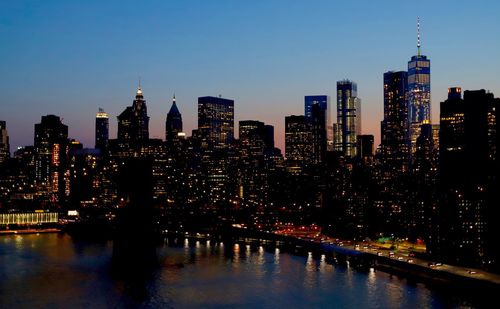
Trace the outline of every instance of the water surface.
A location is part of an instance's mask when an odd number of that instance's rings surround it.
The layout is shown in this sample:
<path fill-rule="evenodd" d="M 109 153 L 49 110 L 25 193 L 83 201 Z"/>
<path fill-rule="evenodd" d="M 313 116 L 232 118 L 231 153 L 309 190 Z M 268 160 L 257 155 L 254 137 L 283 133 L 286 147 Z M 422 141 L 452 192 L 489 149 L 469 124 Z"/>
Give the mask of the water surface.
<path fill-rule="evenodd" d="M 167 241 L 157 247 L 157 264 L 147 266 L 132 262 L 118 269 L 112 263 L 112 241 L 99 242 L 77 241 L 67 235 L 51 234 L 0 236 L 0 308 L 7 308 L 210 308 L 231 308 L 238 307 L 261 308 L 437 308 L 458 306 L 461 302 L 454 295 L 432 290 L 420 283 L 413 283 L 379 271 L 357 271 L 349 267 L 330 264 L 324 257 L 297 256 L 257 246 L 188 241 L 183 239 Z"/>

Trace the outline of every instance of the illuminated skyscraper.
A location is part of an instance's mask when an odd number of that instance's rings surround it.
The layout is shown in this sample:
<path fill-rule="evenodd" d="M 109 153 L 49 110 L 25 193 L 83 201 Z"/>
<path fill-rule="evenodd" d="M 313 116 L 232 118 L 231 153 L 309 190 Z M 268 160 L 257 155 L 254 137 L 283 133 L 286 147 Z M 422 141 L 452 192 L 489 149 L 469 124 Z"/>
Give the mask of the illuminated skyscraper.
<path fill-rule="evenodd" d="M 265 140 L 266 138 L 266 127 L 264 123 L 259 121 L 253 120 L 245 120 L 239 122 L 239 133 L 240 147 L 242 159 L 253 158 L 257 158 L 262 156 L 265 148 L 266 148 Z"/>
<path fill-rule="evenodd" d="M 420 24 L 418 19 L 417 24 L 417 55 L 413 56 L 408 63 L 408 90 L 409 112 L 409 129 L 411 148 L 411 154 L 414 154 L 416 150 L 416 141 L 420 133 L 420 126 L 425 123 L 431 123 L 431 95 L 430 72 L 430 61 L 426 56 L 421 55 L 420 32 Z"/>
<path fill-rule="evenodd" d="M 165 132 L 167 142 L 171 141 L 177 138 L 179 133 L 181 133 L 183 129 L 183 125 L 181 113 L 180 113 L 176 104 L 176 99 L 174 94 L 173 98 L 172 105 L 167 115 L 166 120 L 166 134 Z"/>
<path fill-rule="evenodd" d="M 35 129 L 34 144 L 36 153 L 35 166 L 36 175 L 35 176 L 37 185 L 48 187 L 53 194 L 58 193 L 59 199 L 63 196 L 66 190 L 66 179 L 70 176 L 66 174 L 68 147 L 68 126 L 64 125 L 59 117 L 54 115 L 49 115 L 41 117 L 41 123 L 35 125 Z"/>
<path fill-rule="evenodd" d="M 233 142 L 234 136 L 234 101 L 232 100 L 216 97 L 207 96 L 207 97 L 198 97 L 198 129 L 200 133 L 202 141 L 202 148 L 206 148 L 212 150 L 222 150 L 230 147 Z"/>
<path fill-rule="evenodd" d="M 384 74 L 384 119 L 381 123 L 381 150 L 383 167 L 392 175 L 396 175 L 400 173 L 407 172 L 409 167 L 408 130 L 408 109 L 406 97 L 407 97 L 407 72 L 403 71 L 396 72 L 390 71 Z"/>
<path fill-rule="evenodd" d="M 6 122 L 4 121 L 0 121 L 0 164 L 7 160 L 10 156 L 10 149 L 8 132 L 6 126 Z"/>
<path fill-rule="evenodd" d="M 304 116 L 297 116 L 293 115 L 285 117 L 285 153 L 288 169 L 290 172 L 299 173 L 313 161 L 313 155 L 312 130 L 311 121 Z"/>
<path fill-rule="evenodd" d="M 361 135 L 361 101 L 357 96 L 357 84 L 354 82 L 349 80 L 337 81 L 337 121 L 340 131 L 334 145 L 334 150 L 340 150 L 348 157 L 355 157 L 356 153 L 357 135 Z"/>
<path fill-rule="evenodd" d="M 236 177 L 231 173 L 235 170 L 232 169 L 233 159 L 234 125 L 234 101 L 218 97 L 207 96 L 198 98 L 198 139 L 201 155 L 202 163 L 208 187 L 208 198 L 210 202 L 215 203 L 228 200 L 234 196 Z"/>
<path fill-rule="evenodd" d="M 98 113 L 96 114 L 95 133 L 95 148 L 104 151 L 108 148 L 109 135 L 109 117 L 107 113 L 100 107 Z"/>
<path fill-rule="evenodd" d="M 132 142 L 149 140 L 149 118 L 147 114 L 147 109 L 146 102 L 144 99 L 141 87 L 139 86 L 136 93 L 135 99 L 132 106 L 127 107 L 118 117 L 118 140 Z"/>

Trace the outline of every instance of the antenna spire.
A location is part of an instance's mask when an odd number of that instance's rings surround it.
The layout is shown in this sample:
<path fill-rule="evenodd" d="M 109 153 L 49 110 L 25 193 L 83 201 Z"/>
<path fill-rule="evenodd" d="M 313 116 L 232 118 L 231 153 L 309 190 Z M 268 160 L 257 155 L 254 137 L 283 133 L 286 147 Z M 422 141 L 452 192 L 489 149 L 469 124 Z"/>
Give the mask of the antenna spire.
<path fill-rule="evenodd" d="M 420 49 L 421 45 L 420 38 L 420 20 L 418 16 L 417 19 L 417 55 L 420 56 L 421 54 Z"/>

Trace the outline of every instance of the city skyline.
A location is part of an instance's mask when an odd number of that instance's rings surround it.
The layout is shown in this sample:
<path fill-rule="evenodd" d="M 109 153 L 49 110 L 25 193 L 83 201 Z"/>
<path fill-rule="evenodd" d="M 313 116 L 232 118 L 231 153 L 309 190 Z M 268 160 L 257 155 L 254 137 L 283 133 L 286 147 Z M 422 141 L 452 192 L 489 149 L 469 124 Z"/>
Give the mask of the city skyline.
<path fill-rule="evenodd" d="M 363 117 L 362 134 L 375 134 L 375 145 L 380 144 L 379 125 L 383 117 L 383 72 L 405 69 L 407 60 L 417 52 L 416 17 L 421 16 L 421 52 L 433 60 L 432 87 L 432 123 L 438 122 L 439 102 L 445 101 L 448 87 L 458 86 L 467 89 L 486 89 L 496 93 L 500 92 L 494 78 L 500 64 L 490 61 L 500 48 L 488 38 L 488 30 L 499 25 L 493 14 L 498 5 L 491 1 L 478 8 L 466 3 L 451 6 L 447 3 L 432 4 L 426 14 L 407 14 L 408 5 L 387 2 L 352 4 L 335 4 L 320 2 L 315 4 L 293 3 L 282 13 L 282 0 L 248 6 L 226 2 L 224 8 L 199 3 L 196 7 L 180 4 L 166 4 L 162 7 L 146 5 L 138 8 L 128 3 L 121 5 L 92 3 L 83 9 L 77 5 L 56 2 L 41 6 L 30 6 L 26 3 L 2 4 L 0 19 L 4 34 L 1 39 L 11 48 L 0 51 L 2 65 L 8 73 L 0 77 L 0 90 L 10 99 L 0 106 L 0 113 L 9 131 L 11 150 L 33 143 L 33 125 L 45 114 L 57 114 L 69 128 L 69 136 L 80 141 L 88 148 L 94 145 L 94 114 L 100 106 L 110 115 L 110 138 L 115 138 L 117 130 L 116 117 L 129 102 L 136 88 L 140 75 L 151 116 L 151 137 L 164 138 L 164 120 L 170 107 L 172 94 L 176 92 L 178 107 L 184 118 L 184 130 L 189 136 L 196 127 L 196 98 L 205 95 L 222 96 L 235 100 L 235 121 L 255 119 L 275 126 L 276 146 L 284 151 L 284 116 L 302 114 L 303 96 L 321 94 L 335 96 L 335 82 L 347 78 L 357 81 L 359 97 L 363 98 Z M 131 19 L 138 10 L 144 13 L 144 19 L 120 27 L 111 24 L 113 20 Z M 342 10 L 353 10 L 360 14 L 360 22 L 356 23 L 341 15 Z M 211 17 L 205 29 L 196 18 L 206 14 Z M 337 44 L 345 35 L 347 47 Z M 261 35 L 258 30 L 267 27 L 269 34 Z M 460 21 L 467 14 L 470 24 Z M 164 22 L 163 13 L 170 18 Z"/>
<path fill-rule="evenodd" d="M 500 44 L 493 35 L 500 30 L 500 3 L 457 1 L 403 3 L 393 0 L 342 2 L 328 0 L 208 1 L 88 1 L 82 2 L 22 0 L 0 4 L 0 74 L 0 208 L 0 256 L 10 262 L 0 273 L 0 307 L 179 307 L 455 307 L 490 307 L 500 289 L 500 151 L 500 85 L 498 81 Z M 51 279 L 50 287 L 39 283 Z"/>

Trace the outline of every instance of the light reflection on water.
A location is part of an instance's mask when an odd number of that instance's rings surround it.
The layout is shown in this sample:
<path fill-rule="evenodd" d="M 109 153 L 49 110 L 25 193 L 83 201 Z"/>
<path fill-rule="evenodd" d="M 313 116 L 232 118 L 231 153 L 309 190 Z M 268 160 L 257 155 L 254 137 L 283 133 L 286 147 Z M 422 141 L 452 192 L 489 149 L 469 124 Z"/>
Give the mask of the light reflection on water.
<path fill-rule="evenodd" d="M 268 249 L 239 244 L 210 243 L 202 241 L 172 240 L 157 248 L 159 265 L 149 273 L 139 279 L 122 274 L 116 275 L 111 272 L 112 242 L 101 243 L 77 241 L 66 235 L 45 234 L 39 236 L 33 235 L 1 236 L 0 242 L 0 308 L 39 307 L 64 307 L 69 308 L 94 307 L 179 307 L 257 307 L 270 308 L 283 307 L 298 308 L 311 307 L 414 308 L 442 307 L 443 303 L 441 297 L 420 284 L 411 286 L 404 281 L 390 275 L 372 270 L 359 272 L 351 268 L 329 264 L 327 257 L 310 254 L 304 257 L 287 254 L 276 248 Z"/>

